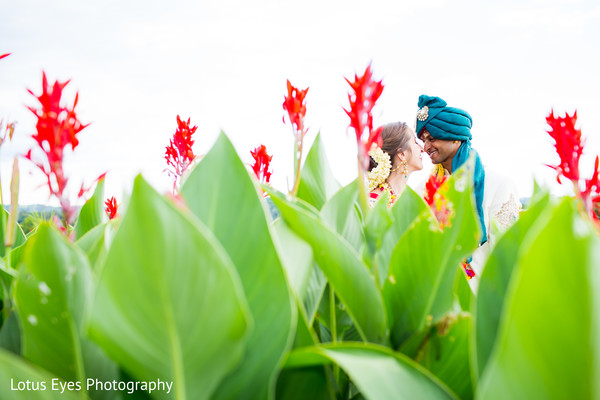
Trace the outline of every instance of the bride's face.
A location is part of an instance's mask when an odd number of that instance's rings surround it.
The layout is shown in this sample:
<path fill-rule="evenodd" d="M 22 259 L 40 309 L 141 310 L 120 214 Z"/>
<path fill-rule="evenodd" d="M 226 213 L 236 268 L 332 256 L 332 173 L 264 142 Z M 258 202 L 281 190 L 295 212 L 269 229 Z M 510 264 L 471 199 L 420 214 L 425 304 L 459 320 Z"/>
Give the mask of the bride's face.
<path fill-rule="evenodd" d="M 418 143 L 415 135 L 412 129 L 410 133 L 413 138 L 409 145 L 410 152 L 407 152 L 407 167 L 410 172 L 417 171 L 423 169 L 423 163 L 422 159 L 423 155 L 423 147 Z"/>

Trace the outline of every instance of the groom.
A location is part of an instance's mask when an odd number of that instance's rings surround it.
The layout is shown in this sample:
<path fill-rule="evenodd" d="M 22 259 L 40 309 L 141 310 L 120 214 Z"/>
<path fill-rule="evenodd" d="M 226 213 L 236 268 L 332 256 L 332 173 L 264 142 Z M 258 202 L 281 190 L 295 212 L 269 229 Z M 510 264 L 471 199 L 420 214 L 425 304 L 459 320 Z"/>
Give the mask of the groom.
<path fill-rule="evenodd" d="M 475 278 L 468 281 L 475 292 L 478 285 L 478 277 L 481 273 L 484 264 L 494 242 L 490 227 L 505 229 L 513 223 L 518 217 L 521 206 L 513 186 L 509 181 L 491 171 L 486 171 L 477 152 L 471 146 L 471 136 L 472 117 L 464 110 L 447 106 L 446 102 L 440 98 L 420 95 L 418 105 L 416 132 L 417 136 L 424 142 L 423 148 L 436 166 L 434 173 L 439 174 L 451 174 L 463 165 L 472 153 L 475 158 L 474 183 L 474 191 L 476 207 L 482 233 L 481 245 L 474 254 L 469 267 L 475 271 Z"/>

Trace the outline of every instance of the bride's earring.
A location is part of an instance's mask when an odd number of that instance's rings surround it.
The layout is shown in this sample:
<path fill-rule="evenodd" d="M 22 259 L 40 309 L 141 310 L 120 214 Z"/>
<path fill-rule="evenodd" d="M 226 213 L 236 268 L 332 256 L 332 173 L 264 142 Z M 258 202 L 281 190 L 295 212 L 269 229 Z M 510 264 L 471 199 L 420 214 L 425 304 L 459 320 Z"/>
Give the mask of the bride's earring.
<path fill-rule="evenodd" d="M 398 158 L 400 161 L 399 165 L 392 170 L 391 173 L 395 172 L 396 171 L 402 167 L 403 169 L 402 173 L 406 179 L 408 175 L 407 166 L 407 161 L 399 156 L 398 157 Z"/>

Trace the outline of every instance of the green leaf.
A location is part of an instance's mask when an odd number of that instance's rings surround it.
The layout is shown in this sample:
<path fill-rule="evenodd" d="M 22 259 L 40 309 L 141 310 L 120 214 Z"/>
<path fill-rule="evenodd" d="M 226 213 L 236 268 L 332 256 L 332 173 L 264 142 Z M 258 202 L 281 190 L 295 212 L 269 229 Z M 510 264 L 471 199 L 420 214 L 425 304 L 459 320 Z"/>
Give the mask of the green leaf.
<path fill-rule="evenodd" d="M 447 385 L 462 399 L 473 398 L 469 357 L 469 340 L 471 332 L 471 320 L 470 315 L 466 313 L 457 314 L 450 313 L 434 327 L 428 328 L 430 333 L 426 341 L 422 343 L 419 352 L 416 356 L 416 360 Z"/>
<path fill-rule="evenodd" d="M 286 369 L 301 368 L 326 364 L 333 362 L 340 366 L 348 375 L 366 399 L 451 399 L 457 397 L 444 384 L 415 362 L 402 354 L 393 352 L 387 348 L 371 344 L 344 343 L 320 346 L 292 350 L 286 362 Z"/>
<path fill-rule="evenodd" d="M 378 251 L 382 244 L 387 231 L 391 226 L 393 221 L 388 208 L 388 194 L 384 193 L 367 215 L 365 223 L 365 235 L 370 256 L 372 256 Z"/>
<path fill-rule="evenodd" d="M 85 255 L 68 241 L 57 229 L 45 223 L 39 226 L 36 234 L 29 238 L 20 269 L 20 274 L 14 289 L 14 297 L 22 329 L 22 352 L 24 357 L 43 368 L 67 381 L 85 382 L 86 378 L 99 367 L 107 372 L 102 376 L 93 375 L 98 378 L 113 379 L 117 377 L 117 366 L 104 355 L 83 333 L 83 324 L 86 317 L 86 311 L 90 304 L 93 286 L 90 268 Z M 104 397 L 112 397 L 109 393 Z"/>
<path fill-rule="evenodd" d="M 271 198 L 281 212 L 282 216 L 288 225 L 301 237 L 311 245 L 315 259 L 335 291 L 336 295 L 345 306 L 363 339 L 380 343 L 387 341 L 387 323 L 381 295 L 368 268 L 362 261 L 354 248 L 338 234 L 330 228 L 319 218 L 307 212 L 293 203 L 287 201 L 279 194 L 272 192 Z"/>
<path fill-rule="evenodd" d="M 324 205 L 326 201 L 334 195 L 339 189 L 340 185 L 333 176 L 325 152 L 319 133 L 316 137 L 306 158 L 301 174 L 301 178 L 298 190 L 297 197 L 304 200 L 319 209 Z"/>
<path fill-rule="evenodd" d="M 81 238 L 76 241 L 76 245 L 85 252 L 91 265 L 95 276 L 99 275 L 109 248 L 115 228 L 115 220 L 101 224 L 94 227 L 84 234 Z"/>
<path fill-rule="evenodd" d="M 156 193 L 139 175 L 135 181 L 129 206 L 112 243 L 99 279 L 89 331 L 92 338 L 131 375 L 141 381 L 160 379 L 174 384 L 171 393 L 153 392 L 157 398 L 198 399 L 209 398 L 225 376 L 241 359 L 248 336 L 250 317 L 239 279 L 229 258 L 211 232 L 200 223 L 185 215 L 170 202 Z"/>
<path fill-rule="evenodd" d="M 477 247 L 479 236 L 478 223 L 472 197 L 472 162 L 467 162 L 466 166 L 457 171 L 441 189 L 448 202 L 448 207 L 452 210 L 451 225 L 442 231 L 437 222 L 429 210 L 424 211 L 407 232 L 402 236 L 392 254 L 388 275 L 383 288 L 383 294 L 386 302 L 392 333 L 392 343 L 397 348 L 410 336 L 442 318 L 453 306 L 455 300 L 453 290 L 455 276 L 461 261 Z"/>
<path fill-rule="evenodd" d="M 21 330 L 18 321 L 17 313 L 13 310 L 3 323 L 0 329 L 0 347 L 19 355 L 21 354 Z"/>
<path fill-rule="evenodd" d="M 321 210 L 321 216 L 328 226 L 343 237 L 356 249 L 360 249 L 364 244 L 364 234 L 362 228 L 362 224 L 357 202 L 358 194 L 358 189 L 357 180 L 341 189 L 330 198 L 323 206 Z"/>
<path fill-rule="evenodd" d="M 63 381 L 36 366 L 31 365 L 21 358 L 0 348 L 0 383 L 0 398 L 4 399 L 19 400 L 29 400 L 82 399 L 81 394 L 75 391 L 66 390 L 61 394 L 60 383 Z M 20 387 L 27 388 L 28 382 L 31 390 L 14 390 Z M 53 382 L 56 384 L 57 390 L 53 390 Z"/>
<path fill-rule="evenodd" d="M 381 286 L 388 275 L 388 270 L 392 253 L 398 242 L 410 226 L 412 225 L 419 215 L 427 210 L 427 206 L 421 197 L 413 191 L 410 187 L 406 187 L 394 204 L 390 211 L 392 222 L 389 228 L 385 232 L 382 242 L 375 255 L 378 268 L 380 272 Z"/>
<path fill-rule="evenodd" d="M 324 366 L 314 366 L 310 367 L 289 369 L 284 369 L 278 378 L 276 396 L 277 399 L 293 400 L 330 400 L 335 397 L 328 384 L 328 380 Z"/>
<path fill-rule="evenodd" d="M 186 180 L 181 192 L 191 210 L 215 235 L 229 255 L 240 275 L 254 321 L 254 329 L 249 339 L 247 352 L 242 363 L 220 386 L 214 398 L 238 398 L 242 396 L 261 399 L 274 395 L 275 387 L 275 377 L 280 369 L 281 361 L 287 351 L 292 345 L 297 320 L 296 305 L 290 292 L 284 270 L 273 241 L 267 216 L 269 212 L 246 168 L 225 135 L 221 134 L 211 151 L 205 155 Z"/>
<path fill-rule="evenodd" d="M 550 198 L 547 193 L 543 197 L 531 204 L 528 210 L 522 213 L 519 220 L 509 229 L 504 234 L 496 244 L 486 263 L 480 278 L 479 288 L 472 310 L 474 316 L 473 345 L 473 362 L 475 376 L 480 376 L 486 365 L 496 341 L 498 328 L 500 324 L 504 308 L 504 304 L 507 290 L 516 265 L 521 254 L 529 250 L 524 243 L 531 243 L 531 239 L 527 240 L 527 236 L 536 236 L 539 230 L 546 225 L 551 214 Z M 538 225 L 538 229 L 532 229 L 533 224 Z"/>
<path fill-rule="evenodd" d="M 479 383 L 478 397 L 503 399 L 522 398 L 588 399 L 597 398 L 599 392 L 598 379 L 600 372 L 599 332 L 600 324 L 599 310 L 600 300 L 597 290 L 600 280 L 600 238 L 587 218 L 582 218 L 573 199 L 565 198 L 554 211 L 548 223 L 523 244 L 527 250 L 520 257 L 506 294 L 506 299 L 496 342 L 490 358 Z"/>
<path fill-rule="evenodd" d="M 80 211 L 74 228 L 76 239 L 80 238 L 86 233 L 96 226 L 102 223 L 106 220 L 104 208 L 104 179 L 101 179 L 98 183 L 91 198 L 83 205 Z"/>
<path fill-rule="evenodd" d="M 304 302 L 307 288 L 312 272 L 314 261 L 312 255 L 312 248 L 289 228 L 283 220 L 280 218 L 273 222 L 273 227 L 276 234 L 272 237 L 277 245 L 279 257 L 285 269 L 290 286 L 300 303 Z"/>

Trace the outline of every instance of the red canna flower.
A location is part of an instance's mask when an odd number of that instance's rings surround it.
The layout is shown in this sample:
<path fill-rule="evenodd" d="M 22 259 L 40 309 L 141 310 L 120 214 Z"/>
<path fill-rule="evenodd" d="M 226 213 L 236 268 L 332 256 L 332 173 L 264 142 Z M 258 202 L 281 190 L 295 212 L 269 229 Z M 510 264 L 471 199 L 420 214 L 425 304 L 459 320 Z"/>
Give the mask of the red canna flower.
<path fill-rule="evenodd" d="M 173 194 L 175 193 L 177 185 L 181 178 L 195 158 L 195 156 L 192 150 L 192 146 L 194 143 L 193 135 L 197 129 L 197 126 L 190 127 L 190 119 L 183 122 L 177 114 L 177 122 L 178 126 L 170 142 L 169 146 L 166 147 L 165 159 L 168 165 L 171 169 L 167 168 L 167 173 L 174 178 Z"/>
<path fill-rule="evenodd" d="M 7 54 L 0 55 L 0 59 L 2 59 L 12 54 L 10 53 L 5 53 Z"/>
<path fill-rule="evenodd" d="M 475 275 L 475 273 L 470 264 L 471 263 L 467 261 L 463 261 L 461 264 L 462 267 L 467 277 L 467 281 L 468 280 L 472 279 Z"/>
<path fill-rule="evenodd" d="M 380 96 L 384 87 L 381 81 L 376 81 L 372 79 L 371 65 L 369 65 L 362 76 L 355 75 L 354 81 L 346 80 L 352 88 L 353 93 L 349 93 L 350 110 L 344 110 L 350 118 L 350 127 L 354 129 L 359 150 L 359 159 L 362 160 L 364 170 L 368 167 L 368 152 L 373 142 L 381 146 L 380 129 L 373 131 L 373 125 L 372 110 L 376 102 Z"/>
<path fill-rule="evenodd" d="M 600 207 L 600 157 L 597 156 L 595 162 L 594 171 L 592 177 L 588 180 L 585 181 L 585 190 L 581 193 L 581 197 L 584 203 L 586 209 L 589 213 L 592 219 L 598 219 L 598 213 L 597 211 Z"/>
<path fill-rule="evenodd" d="M 302 90 L 300 90 L 292 85 L 288 79 L 287 84 L 288 95 L 284 97 L 283 109 L 288 113 L 289 119 L 294 129 L 297 139 L 302 136 L 304 136 L 306 132 L 304 126 L 304 119 L 306 112 L 305 97 L 309 88 Z"/>
<path fill-rule="evenodd" d="M 448 205 L 447 199 L 444 195 L 443 190 L 439 190 L 449 177 L 447 176 L 436 173 L 432 173 L 425 185 L 425 190 L 424 199 L 432 210 L 442 229 L 446 226 L 451 226 L 451 209 Z"/>
<path fill-rule="evenodd" d="M 592 217 L 600 226 L 600 194 L 593 198 L 592 203 L 593 208 L 592 209 Z"/>
<path fill-rule="evenodd" d="M 250 152 L 255 161 L 252 168 L 256 176 L 259 181 L 264 183 L 269 184 L 271 175 L 271 171 L 268 171 L 272 157 L 273 156 L 268 155 L 265 145 L 261 145 Z"/>
<path fill-rule="evenodd" d="M 435 194 L 437 193 L 439 189 L 447 179 L 449 177 L 446 175 L 438 176 L 437 172 L 430 175 L 430 176 L 425 186 L 425 192 L 424 199 L 428 205 L 432 206 L 434 203 Z"/>
<path fill-rule="evenodd" d="M 111 220 L 117 217 L 118 217 L 118 206 L 115 197 L 113 196 L 105 201 L 106 208 L 105 211 L 109 218 Z"/>
<path fill-rule="evenodd" d="M 306 112 L 306 107 L 304 103 L 308 89 L 300 90 L 292 85 L 288 79 L 287 81 L 287 96 L 284 97 L 283 109 L 288 112 L 289 121 L 291 122 L 294 133 L 295 140 L 294 147 L 294 184 L 291 193 L 294 197 L 296 195 L 300 182 L 302 153 L 303 145 L 303 139 L 307 131 L 304 125 L 304 119 Z"/>
<path fill-rule="evenodd" d="M 37 98 L 40 104 L 39 108 L 31 107 L 27 108 L 37 117 L 36 132 L 32 137 L 46 158 L 41 162 L 35 161 L 32 156 L 33 147 L 29 149 L 25 157 L 31 161 L 45 174 L 50 194 L 55 196 L 59 200 L 63 213 L 64 224 L 72 224 L 74 217 L 74 211 L 65 192 L 68 180 L 63 171 L 63 160 L 65 148 L 69 145 L 73 151 L 79 143 L 77 136 L 87 125 L 82 124 L 78 119 L 75 110 L 78 100 L 78 93 L 71 108 L 61 105 L 61 99 L 63 90 L 70 81 L 62 83 L 56 81 L 51 87 L 48 83 L 45 73 L 43 73 L 42 94 L 37 97 L 31 90 L 27 91 Z"/>
<path fill-rule="evenodd" d="M 557 172 L 557 181 L 561 183 L 560 179 L 561 175 L 577 184 L 580 178 L 579 167 L 579 159 L 582 154 L 584 145 L 581 135 L 581 130 L 574 128 L 577 121 L 577 110 L 570 117 L 567 112 L 565 117 L 555 117 L 553 111 L 545 118 L 551 129 L 547 131 L 555 141 L 555 147 L 560 159 L 560 164 L 556 166 L 548 165 L 549 167 L 554 168 Z"/>

